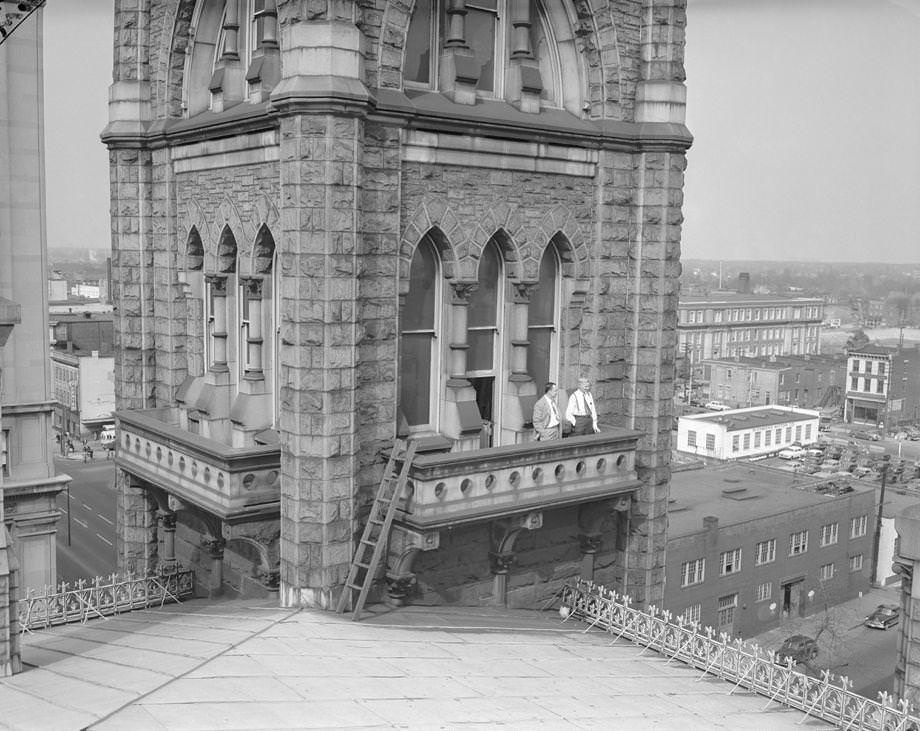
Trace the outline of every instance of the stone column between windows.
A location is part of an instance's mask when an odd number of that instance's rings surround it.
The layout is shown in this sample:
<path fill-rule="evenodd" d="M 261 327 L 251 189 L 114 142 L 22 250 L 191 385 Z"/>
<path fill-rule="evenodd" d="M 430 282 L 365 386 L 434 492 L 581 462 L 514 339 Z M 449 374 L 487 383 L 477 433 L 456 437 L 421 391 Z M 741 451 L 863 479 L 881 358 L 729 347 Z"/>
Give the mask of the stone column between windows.
<path fill-rule="evenodd" d="M 543 85 L 538 65 L 535 59 L 531 45 L 532 9 L 531 0 L 510 0 L 511 36 L 511 52 L 508 79 L 508 99 L 522 111 L 530 113 L 539 112 Z"/>
<path fill-rule="evenodd" d="M 439 90 L 456 103 L 471 105 L 476 104 L 476 88 L 478 84 L 480 70 L 477 66 L 471 49 L 465 38 L 465 19 L 467 12 L 465 0 L 446 0 L 447 36 L 440 54 L 439 73 Z"/>
<path fill-rule="evenodd" d="M 208 285 L 208 294 L 211 304 L 211 314 L 212 322 L 209 323 L 211 348 L 209 369 L 216 372 L 228 372 L 227 359 L 227 308 L 228 304 L 227 291 L 227 280 L 226 276 L 209 275 L 205 278 Z"/>
<path fill-rule="evenodd" d="M 507 444 L 528 441 L 531 430 L 523 427 L 532 420 L 532 409 L 529 404 L 525 408 L 522 404 L 522 397 L 537 395 L 538 389 L 527 369 L 529 307 L 531 296 L 539 283 L 514 282 L 512 286 L 512 303 L 510 329 L 510 375 L 504 391 L 502 415 L 502 422 L 498 427 L 501 431 L 500 444 Z"/>
<path fill-rule="evenodd" d="M 474 448 L 473 443 L 478 444 L 480 423 L 473 423 L 472 415 L 479 414 L 475 402 L 475 392 L 466 376 L 468 365 L 468 352 L 469 348 L 467 330 L 470 298 L 479 283 L 471 282 L 451 282 L 451 305 L 448 380 L 446 386 L 444 415 L 440 427 L 440 432 L 454 439 L 462 440 L 466 436 L 470 441 L 470 448 Z"/>
<path fill-rule="evenodd" d="M 263 306 L 263 280 L 259 278 L 249 278 L 242 281 L 248 301 L 248 329 L 246 341 L 247 355 L 247 363 L 244 377 L 251 380 L 259 380 L 263 378 L 262 362 L 263 345 L 262 328 Z"/>

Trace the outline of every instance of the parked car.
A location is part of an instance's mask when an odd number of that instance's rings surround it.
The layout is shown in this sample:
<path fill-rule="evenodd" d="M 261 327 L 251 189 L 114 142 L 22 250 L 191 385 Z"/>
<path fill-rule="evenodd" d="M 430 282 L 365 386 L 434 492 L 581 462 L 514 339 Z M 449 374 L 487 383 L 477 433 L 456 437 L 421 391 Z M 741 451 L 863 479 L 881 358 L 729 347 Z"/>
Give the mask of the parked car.
<path fill-rule="evenodd" d="M 857 439 L 876 441 L 879 441 L 881 437 L 880 437 L 878 433 L 864 430 L 858 430 L 851 433 L 851 437 L 852 436 Z"/>
<path fill-rule="evenodd" d="M 777 456 L 781 459 L 787 460 L 800 459 L 805 455 L 805 449 L 800 446 L 790 446 L 780 451 Z"/>
<path fill-rule="evenodd" d="M 824 456 L 824 449 L 819 447 L 812 447 L 805 449 L 805 454 L 811 457 L 820 458 Z"/>
<path fill-rule="evenodd" d="M 864 619 L 864 625 L 871 628 L 875 628 L 884 630 L 897 624 L 900 618 L 900 608 L 894 605 L 880 605 L 868 616 Z"/>
<path fill-rule="evenodd" d="M 730 407 L 720 401 L 710 401 L 705 404 L 705 408 L 708 409 L 718 411 L 722 411 L 730 409 Z"/>
<path fill-rule="evenodd" d="M 786 664 L 787 659 L 792 659 L 794 663 L 802 663 L 813 659 L 818 655 L 819 651 L 817 642 L 812 638 L 802 635 L 792 635 L 785 640 L 775 654 L 776 663 Z"/>

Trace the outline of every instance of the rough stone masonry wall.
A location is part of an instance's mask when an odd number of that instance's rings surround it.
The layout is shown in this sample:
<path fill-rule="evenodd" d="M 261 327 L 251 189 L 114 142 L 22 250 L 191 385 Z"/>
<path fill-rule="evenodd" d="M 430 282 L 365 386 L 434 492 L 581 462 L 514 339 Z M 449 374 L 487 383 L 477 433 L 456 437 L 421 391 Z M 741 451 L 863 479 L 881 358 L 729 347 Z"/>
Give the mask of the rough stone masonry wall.
<path fill-rule="evenodd" d="M 16 600 L 18 595 L 18 567 L 10 536 L 5 526 L 0 522 L 0 677 L 5 677 L 21 671 L 20 644 L 20 633 L 18 621 L 18 605 Z"/>
<path fill-rule="evenodd" d="M 282 603 L 330 607 L 333 588 L 345 582 L 352 550 L 357 442 L 356 385 L 357 357 L 361 326 L 358 320 L 359 254 L 362 242 L 357 228 L 363 124 L 362 120 L 318 114 L 284 116 L 281 121 L 282 270 L 283 274 L 281 356 L 282 445 L 281 556 Z"/>

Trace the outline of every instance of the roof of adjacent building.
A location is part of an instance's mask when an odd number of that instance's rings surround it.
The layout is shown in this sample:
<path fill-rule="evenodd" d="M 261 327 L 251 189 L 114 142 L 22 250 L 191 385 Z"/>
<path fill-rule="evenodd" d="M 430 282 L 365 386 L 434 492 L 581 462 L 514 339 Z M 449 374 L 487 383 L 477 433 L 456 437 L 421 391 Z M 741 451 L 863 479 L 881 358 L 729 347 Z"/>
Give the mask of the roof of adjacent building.
<path fill-rule="evenodd" d="M 823 297 L 810 297 L 799 295 L 742 293 L 734 291 L 718 291 L 703 295 L 681 296 L 679 306 L 706 304 L 755 304 L 759 303 L 768 304 L 802 304 L 823 303 Z"/>
<path fill-rule="evenodd" d="M 710 358 L 704 359 L 703 363 L 717 364 L 729 366 L 733 365 L 766 369 L 802 368 L 836 365 L 841 367 L 846 365 L 846 356 L 841 354 L 816 354 L 812 355 L 790 355 L 762 357 L 741 356 L 737 358 Z"/>
<path fill-rule="evenodd" d="M 696 422 L 706 422 L 725 426 L 727 431 L 740 431 L 760 427 L 768 427 L 793 421 L 803 421 L 815 419 L 820 416 L 819 412 L 810 410 L 769 406 L 738 409 L 681 416 L 681 420 L 687 419 Z"/>
<path fill-rule="evenodd" d="M 767 467 L 749 462 L 734 462 L 721 465 L 672 472 L 670 493 L 668 533 L 670 539 L 692 535 L 704 531 L 703 519 L 708 516 L 718 517 L 720 527 L 735 525 L 785 513 L 793 513 L 800 509 L 822 504 L 838 496 L 851 494 L 847 487 L 858 493 L 871 492 L 875 487 L 866 485 L 853 478 L 842 477 L 817 479 L 812 476 Z"/>

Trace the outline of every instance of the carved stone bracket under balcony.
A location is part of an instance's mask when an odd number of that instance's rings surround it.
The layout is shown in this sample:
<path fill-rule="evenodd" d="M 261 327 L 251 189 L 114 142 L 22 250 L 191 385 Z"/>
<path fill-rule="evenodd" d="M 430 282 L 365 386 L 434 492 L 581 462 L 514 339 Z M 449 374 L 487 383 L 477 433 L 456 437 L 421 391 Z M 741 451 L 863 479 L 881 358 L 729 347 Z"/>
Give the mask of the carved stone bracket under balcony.
<path fill-rule="evenodd" d="M 420 552 L 438 549 L 440 542 L 440 535 L 438 531 L 419 531 L 394 522 L 390 535 L 387 548 L 387 563 L 386 578 L 388 585 L 388 603 L 394 606 L 402 606 L 417 581 L 413 569 L 414 561 Z"/>
<path fill-rule="evenodd" d="M 596 434 L 543 442 L 536 442 L 445 454 L 427 454 L 416 457 L 410 469 L 405 511 L 400 518 L 406 525 L 421 529 L 434 529 L 501 518 L 533 511 L 600 501 L 613 498 L 626 498 L 621 504 L 628 510 L 630 494 L 641 484 L 635 470 L 635 449 L 640 433 L 626 430 L 609 430 Z"/>

